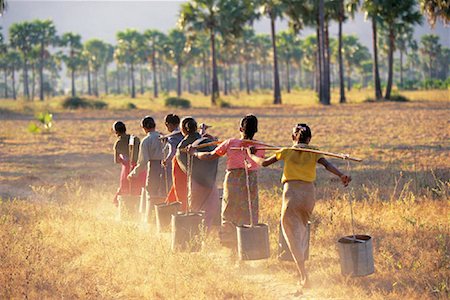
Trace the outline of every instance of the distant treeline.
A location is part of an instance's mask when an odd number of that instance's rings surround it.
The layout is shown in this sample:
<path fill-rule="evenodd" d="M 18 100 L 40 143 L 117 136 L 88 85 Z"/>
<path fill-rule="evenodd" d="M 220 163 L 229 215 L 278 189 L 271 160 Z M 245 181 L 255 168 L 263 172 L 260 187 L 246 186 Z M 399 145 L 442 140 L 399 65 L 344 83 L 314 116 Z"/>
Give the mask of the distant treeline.
<path fill-rule="evenodd" d="M 58 35 L 55 25 L 49 20 L 39 20 L 16 23 L 9 28 L 9 42 L 0 33 L 0 70 L 3 74 L 0 84 L 0 96 L 6 98 L 42 99 L 66 93 L 96 95 L 129 93 L 131 98 L 150 90 L 155 98 L 162 92 L 176 91 L 179 96 L 185 91 L 210 95 L 213 105 L 219 97 L 219 90 L 226 94 L 240 92 L 251 93 L 256 90 L 273 90 L 275 104 L 281 103 L 281 90 L 290 93 L 292 89 L 315 89 L 322 104 L 330 104 L 330 88 L 340 88 L 340 102 L 345 102 L 345 91 L 354 88 L 374 88 L 376 99 L 389 98 L 394 84 L 400 89 L 449 88 L 450 49 L 442 46 L 437 35 L 425 35 L 417 42 L 413 37 L 413 26 L 424 22 L 417 1 L 411 0 L 344 1 L 248 0 L 192 0 L 181 5 L 178 26 L 167 34 L 151 29 L 141 32 L 131 29 L 118 32 L 116 46 L 97 39 L 92 39 L 82 43 L 80 34 L 69 32 Z M 341 25 L 359 10 L 364 11 L 372 25 L 373 46 L 372 53 L 353 35 L 344 35 Z M 427 1 L 419 1 L 433 26 L 438 17 L 447 23 L 450 17 L 434 6 L 429 6 Z M 271 34 L 256 34 L 251 24 L 263 15 L 271 19 Z M 275 21 L 282 18 L 289 20 L 290 30 L 276 33 Z M 63 65 L 71 81 L 70 91 L 61 90 Z M 331 37 L 328 30 L 331 22 L 337 22 L 340 28 L 337 37 Z M 303 37 L 300 31 L 305 27 L 316 28 L 316 34 Z"/>

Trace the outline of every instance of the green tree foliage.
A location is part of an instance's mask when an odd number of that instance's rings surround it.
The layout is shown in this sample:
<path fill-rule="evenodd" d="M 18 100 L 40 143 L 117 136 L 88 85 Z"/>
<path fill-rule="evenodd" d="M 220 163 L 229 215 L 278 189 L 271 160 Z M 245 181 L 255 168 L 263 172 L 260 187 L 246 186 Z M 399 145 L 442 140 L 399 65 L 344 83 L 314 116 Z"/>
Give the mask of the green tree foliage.
<path fill-rule="evenodd" d="M 143 47 L 144 43 L 144 36 L 135 29 L 126 29 L 126 30 L 118 32 L 116 36 L 117 38 L 117 47 L 114 54 L 115 59 L 120 63 L 125 64 L 129 67 L 130 74 L 131 90 L 130 95 L 133 99 L 136 97 L 135 84 L 135 78 L 134 73 L 136 64 L 139 59 L 139 50 Z"/>
<path fill-rule="evenodd" d="M 426 13 L 428 20 L 429 24 L 433 27 L 435 26 L 437 19 L 441 19 L 444 24 L 448 25 L 450 22 L 450 1 L 446 0 L 419 0 L 422 11 Z"/>
<path fill-rule="evenodd" d="M 67 53 L 63 54 L 62 58 L 68 69 L 71 75 L 71 93 L 72 97 L 76 97 L 75 75 L 77 70 L 79 69 L 82 63 L 81 55 L 83 47 L 81 41 L 81 37 L 79 34 L 75 34 L 70 32 L 63 34 L 60 41 L 60 45 L 67 48 Z"/>
<path fill-rule="evenodd" d="M 211 53 L 212 86 L 211 101 L 214 106 L 219 96 L 219 87 L 217 73 L 216 38 L 217 33 L 226 37 L 231 36 L 238 37 L 242 32 L 243 25 L 251 21 L 254 17 L 254 5 L 253 1 L 247 0 L 192 0 L 183 4 L 182 3 L 179 21 L 179 25 L 187 32 L 194 35 L 200 32 L 205 32 L 209 34 Z"/>

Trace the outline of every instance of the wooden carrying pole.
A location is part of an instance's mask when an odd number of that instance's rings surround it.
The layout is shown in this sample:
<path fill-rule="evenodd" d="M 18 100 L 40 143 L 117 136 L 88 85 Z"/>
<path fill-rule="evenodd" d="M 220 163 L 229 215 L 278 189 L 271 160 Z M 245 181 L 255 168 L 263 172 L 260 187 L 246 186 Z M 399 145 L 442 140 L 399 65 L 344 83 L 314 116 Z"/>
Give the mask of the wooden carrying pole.
<path fill-rule="evenodd" d="M 258 147 L 254 149 L 257 150 L 261 150 L 274 151 L 283 149 L 287 149 L 305 152 L 307 152 L 326 155 L 327 156 L 338 158 L 345 160 L 349 160 L 359 162 L 363 161 L 362 160 L 362 159 L 349 156 L 349 154 L 338 154 L 330 152 L 323 151 L 305 148 L 289 147 L 278 147 L 274 146 L 276 147 Z M 234 150 L 241 150 L 244 148 L 238 147 L 232 147 L 229 149 Z"/>

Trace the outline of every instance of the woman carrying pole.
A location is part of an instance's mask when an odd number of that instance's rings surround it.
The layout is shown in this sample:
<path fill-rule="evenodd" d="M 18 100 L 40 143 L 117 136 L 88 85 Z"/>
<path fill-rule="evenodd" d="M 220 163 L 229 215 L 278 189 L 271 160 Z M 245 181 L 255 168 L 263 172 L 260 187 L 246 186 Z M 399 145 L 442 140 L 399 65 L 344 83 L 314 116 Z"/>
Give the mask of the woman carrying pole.
<path fill-rule="evenodd" d="M 251 224 L 246 183 L 245 161 L 248 160 L 248 169 L 250 192 L 250 196 L 252 204 L 252 220 L 254 224 L 258 223 L 258 215 L 259 207 L 257 177 L 257 170 L 259 167 L 248 155 L 244 149 L 236 150 L 230 149 L 238 147 L 247 147 L 253 145 L 252 141 L 256 132 L 258 131 L 258 121 L 256 116 L 248 114 L 240 122 L 240 139 L 233 138 L 223 141 L 213 152 L 195 152 L 195 148 L 190 148 L 190 153 L 200 160 L 215 160 L 222 156 L 227 156 L 226 174 L 223 186 L 224 190 L 222 205 L 222 224 L 220 232 L 220 237 L 222 245 L 229 247 L 235 248 L 237 243 L 236 236 L 236 226 L 247 224 Z M 264 157 L 264 151 L 257 151 L 256 155 L 260 157 Z"/>
<path fill-rule="evenodd" d="M 299 275 L 299 283 L 300 289 L 306 286 L 308 281 L 308 277 L 305 267 L 305 254 L 307 247 L 307 225 L 313 210 L 315 203 L 315 190 L 313 182 L 316 180 L 316 163 L 322 164 L 327 170 L 340 178 L 345 187 L 351 180 L 350 176 L 344 174 L 340 171 L 332 164 L 326 160 L 322 154 L 294 150 L 294 148 L 318 149 L 309 145 L 312 135 L 309 126 L 305 124 L 297 124 L 292 131 L 293 148 L 287 148 L 283 148 L 274 155 L 266 159 L 258 157 L 254 154 L 256 149 L 252 147 L 248 148 L 248 152 L 252 159 L 260 165 L 266 167 L 280 160 L 284 160 L 284 165 L 282 178 L 283 188 L 283 198 L 281 214 L 281 222 L 283 234 L 297 267 Z"/>
<path fill-rule="evenodd" d="M 189 209 L 192 211 L 205 211 L 205 225 L 209 228 L 212 224 L 215 216 L 218 212 L 219 206 L 219 197 L 216 185 L 216 178 L 218 165 L 218 161 L 202 161 L 197 158 L 193 158 L 187 152 L 186 147 L 194 143 L 200 146 L 212 142 L 207 138 L 203 138 L 198 131 L 197 122 L 191 117 L 185 117 L 181 122 L 181 131 L 184 138 L 178 146 L 176 156 L 176 162 L 173 167 L 174 183 L 175 193 L 178 201 L 182 203 L 183 209 L 186 209 L 188 194 L 187 184 L 188 164 L 188 159 L 192 159 L 191 197 L 191 201 Z M 213 151 L 216 146 L 212 145 L 207 147 L 202 147 L 199 151 Z"/>

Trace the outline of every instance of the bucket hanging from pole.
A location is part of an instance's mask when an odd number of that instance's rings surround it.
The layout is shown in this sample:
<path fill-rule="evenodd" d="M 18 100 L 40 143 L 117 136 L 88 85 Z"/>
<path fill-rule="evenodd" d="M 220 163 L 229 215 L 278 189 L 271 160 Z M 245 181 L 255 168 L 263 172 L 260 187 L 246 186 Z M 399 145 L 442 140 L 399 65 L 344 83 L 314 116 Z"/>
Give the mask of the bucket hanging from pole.
<path fill-rule="evenodd" d="M 365 276 L 374 273 L 373 249 L 372 238 L 367 235 L 359 235 L 353 236 L 341 237 L 338 241 L 338 245 L 342 275 L 361 276 Z"/>
<path fill-rule="evenodd" d="M 373 248 L 372 237 L 367 235 L 356 235 L 355 230 L 354 217 L 353 213 L 352 198 L 349 193 L 348 198 L 349 202 L 351 219 L 352 235 L 343 237 L 338 240 L 338 246 L 341 268 L 341 275 L 364 276 L 374 273 Z M 347 160 L 347 171 L 350 175 L 350 164 Z"/>
<path fill-rule="evenodd" d="M 237 237 L 238 255 L 240 260 L 256 260 L 269 258 L 270 254 L 269 233 L 267 224 L 253 224 L 253 217 L 250 187 L 248 165 L 247 159 L 244 159 L 244 165 L 246 178 L 247 198 L 249 211 L 250 225 L 245 225 L 237 226 Z"/>
<path fill-rule="evenodd" d="M 150 198 L 146 200 L 145 214 L 145 218 L 144 218 L 146 223 L 152 223 L 152 219 L 151 217 L 153 208 L 154 210 L 155 205 L 165 203 L 165 198 L 163 197 L 153 196 L 155 197 L 150 197 Z"/>
<path fill-rule="evenodd" d="M 157 232 L 161 233 L 162 232 L 166 232 L 170 231 L 171 227 L 171 223 L 172 215 L 176 214 L 181 208 L 181 202 L 175 202 L 167 204 L 165 203 L 157 204 L 154 206 L 155 212 L 157 231 Z"/>
<path fill-rule="evenodd" d="M 202 244 L 202 239 L 204 231 L 205 212 L 202 211 L 198 212 L 191 212 L 192 195 L 191 191 L 192 189 L 192 177 L 193 157 L 187 154 L 187 168 L 186 172 L 187 178 L 187 203 L 185 212 L 177 212 L 176 214 L 172 214 L 171 219 L 171 224 L 172 240 L 171 247 L 172 251 L 184 251 L 193 252 L 200 251 Z"/>
<path fill-rule="evenodd" d="M 279 229 L 279 233 L 278 254 L 278 259 L 284 261 L 294 261 L 293 257 L 288 246 L 283 234 L 282 229 L 280 224 Z M 307 227 L 307 245 L 305 253 L 305 261 L 309 259 L 310 239 L 311 222 L 309 221 L 308 220 Z"/>
<path fill-rule="evenodd" d="M 204 217 L 205 217 L 203 212 L 191 212 L 187 213 L 181 212 L 172 215 L 171 221 L 172 239 L 171 247 L 172 251 L 182 251 L 195 252 L 200 251 L 202 243 L 202 234 L 204 231 Z"/>

